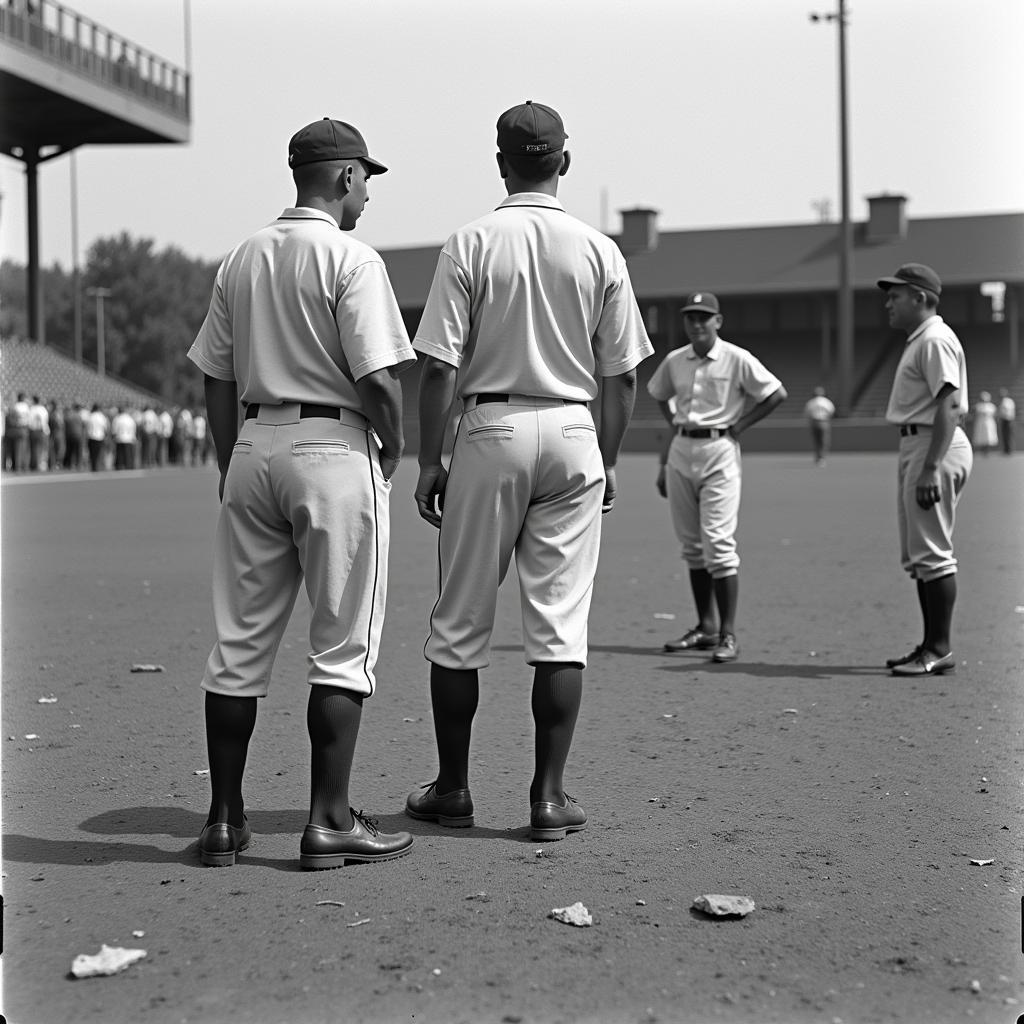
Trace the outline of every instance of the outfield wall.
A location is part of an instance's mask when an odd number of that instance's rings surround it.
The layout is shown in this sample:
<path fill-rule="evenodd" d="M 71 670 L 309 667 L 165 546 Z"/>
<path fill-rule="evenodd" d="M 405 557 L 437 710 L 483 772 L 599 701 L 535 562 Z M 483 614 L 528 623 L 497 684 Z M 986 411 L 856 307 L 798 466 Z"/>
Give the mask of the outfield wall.
<path fill-rule="evenodd" d="M 899 438 L 897 428 L 880 418 L 852 419 L 833 421 L 831 450 L 837 452 L 866 452 L 897 451 Z M 742 449 L 746 452 L 812 452 L 810 428 L 804 419 L 780 419 L 768 418 L 749 429 L 741 438 Z M 668 427 L 664 422 L 634 421 L 629 427 L 622 449 L 630 452 L 659 451 L 665 440 Z"/>

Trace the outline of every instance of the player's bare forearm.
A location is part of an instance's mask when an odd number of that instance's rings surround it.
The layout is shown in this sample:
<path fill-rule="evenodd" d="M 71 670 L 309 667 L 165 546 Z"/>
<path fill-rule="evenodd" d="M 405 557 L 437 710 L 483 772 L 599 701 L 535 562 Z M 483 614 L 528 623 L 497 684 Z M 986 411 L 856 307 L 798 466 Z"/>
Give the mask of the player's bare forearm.
<path fill-rule="evenodd" d="M 631 418 L 636 398 L 637 376 L 635 370 L 622 374 L 604 378 L 602 390 L 599 438 L 599 446 L 605 467 L 612 467 L 616 465 L 622 441 Z"/>
<path fill-rule="evenodd" d="M 930 443 L 925 459 L 925 468 L 933 470 L 939 466 L 949 447 L 959 418 L 959 391 L 947 383 L 940 392 L 934 417 Z"/>
<path fill-rule="evenodd" d="M 737 437 L 747 429 L 773 412 L 789 396 L 781 384 L 778 389 L 753 407 L 738 420 L 731 430 L 732 436 Z"/>
<path fill-rule="evenodd" d="M 440 466 L 445 431 L 451 407 L 454 400 L 457 369 L 453 364 L 427 356 L 421 372 L 419 398 L 420 443 L 419 454 L 419 466 L 424 467 Z"/>
<path fill-rule="evenodd" d="M 238 435 L 239 423 L 239 406 L 236 381 L 221 380 L 204 374 L 204 388 L 208 427 L 213 440 L 219 467 L 223 475 L 226 470 Z"/>
<path fill-rule="evenodd" d="M 397 467 L 404 449 L 404 440 L 402 410 L 402 390 L 396 367 L 387 367 L 368 374 L 355 383 L 363 412 L 379 438 L 381 445 L 380 462 L 385 478 L 389 480 Z"/>
<path fill-rule="evenodd" d="M 940 500 L 940 480 L 939 467 L 948 450 L 959 419 L 959 391 L 950 384 L 946 384 L 939 392 L 929 445 L 920 474 L 915 486 L 915 498 L 920 507 L 926 509 L 931 507 Z"/>

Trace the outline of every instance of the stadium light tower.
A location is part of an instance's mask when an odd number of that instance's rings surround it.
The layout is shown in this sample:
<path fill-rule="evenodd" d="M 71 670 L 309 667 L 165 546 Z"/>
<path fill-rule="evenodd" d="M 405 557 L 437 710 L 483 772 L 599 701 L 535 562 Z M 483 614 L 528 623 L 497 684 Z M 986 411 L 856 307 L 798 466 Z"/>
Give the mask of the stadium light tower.
<path fill-rule="evenodd" d="M 849 185 L 849 164 L 846 50 L 846 0 L 838 0 L 838 11 L 826 14 L 810 13 L 811 22 L 834 22 L 838 29 L 839 156 L 840 170 L 840 219 L 837 330 L 837 358 L 840 378 L 837 393 L 839 415 L 850 415 L 853 383 L 853 329 L 851 276 L 852 256 L 852 228 L 850 220 Z"/>
<path fill-rule="evenodd" d="M 104 299 L 111 295 L 111 289 L 99 287 L 87 288 L 87 294 L 95 297 L 96 303 L 97 338 L 97 371 L 100 376 L 105 376 L 105 332 L 104 309 Z"/>

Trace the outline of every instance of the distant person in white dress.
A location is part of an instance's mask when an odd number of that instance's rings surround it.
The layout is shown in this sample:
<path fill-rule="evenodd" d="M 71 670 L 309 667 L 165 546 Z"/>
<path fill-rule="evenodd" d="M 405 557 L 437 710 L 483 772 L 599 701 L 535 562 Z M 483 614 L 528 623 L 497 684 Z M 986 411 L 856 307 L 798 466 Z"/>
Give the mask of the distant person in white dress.
<path fill-rule="evenodd" d="M 1000 400 L 997 408 L 999 437 L 1003 455 L 1011 455 L 1014 447 L 1014 430 L 1016 415 L 1016 405 L 1007 388 L 1001 388 L 1000 393 Z"/>
<path fill-rule="evenodd" d="M 808 421 L 811 432 L 815 465 L 823 465 L 830 448 L 831 421 L 835 413 L 835 406 L 826 396 L 824 387 L 819 386 L 814 389 L 813 397 L 804 406 L 804 414 Z"/>
<path fill-rule="evenodd" d="M 985 455 L 996 449 L 998 442 L 997 421 L 996 423 L 997 410 L 989 392 L 981 391 L 979 397 L 979 401 L 973 406 L 973 421 L 972 444 L 973 448 Z"/>

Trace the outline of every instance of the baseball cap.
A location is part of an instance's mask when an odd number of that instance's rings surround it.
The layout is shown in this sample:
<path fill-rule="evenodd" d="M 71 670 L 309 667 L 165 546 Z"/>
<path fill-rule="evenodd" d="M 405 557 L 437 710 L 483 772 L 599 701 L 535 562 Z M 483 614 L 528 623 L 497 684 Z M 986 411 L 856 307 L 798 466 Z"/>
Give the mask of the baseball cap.
<path fill-rule="evenodd" d="M 342 121 L 325 117 L 300 129 L 290 140 L 288 150 L 288 164 L 293 168 L 322 161 L 361 159 L 372 174 L 384 174 L 389 168 L 368 156 L 367 147 L 362 135 L 354 126 Z"/>
<path fill-rule="evenodd" d="M 886 291 L 893 285 L 908 285 L 928 291 L 938 297 L 941 293 L 941 282 L 937 273 L 931 268 L 925 265 L 917 263 L 908 263 L 899 267 L 893 276 L 881 278 L 877 282 L 878 287 Z"/>
<path fill-rule="evenodd" d="M 717 315 L 720 311 L 718 299 L 714 294 L 707 292 L 696 292 L 688 295 L 681 310 L 682 313 L 693 311 L 702 311 Z"/>
<path fill-rule="evenodd" d="M 561 151 L 567 138 L 561 117 L 553 108 L 528 100 L 524 103 L 509 109 L 500 116 L 497 123 L 497 146 L 501 152 L 509 155 L 538 156 Z"/>

